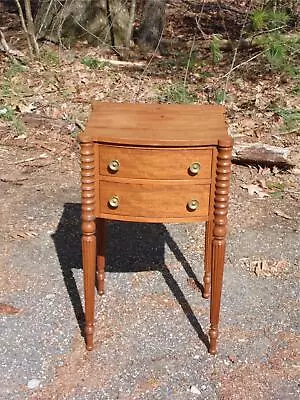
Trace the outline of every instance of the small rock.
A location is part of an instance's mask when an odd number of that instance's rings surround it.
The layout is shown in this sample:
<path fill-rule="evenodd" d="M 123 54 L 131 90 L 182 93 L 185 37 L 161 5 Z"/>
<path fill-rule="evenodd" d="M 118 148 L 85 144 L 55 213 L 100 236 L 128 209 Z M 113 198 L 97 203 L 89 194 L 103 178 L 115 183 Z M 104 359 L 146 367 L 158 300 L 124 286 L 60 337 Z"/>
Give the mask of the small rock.
<path fill-rule="evenodd" d="M 53 294 L 48 294 L 44 297 L 47 299 L 53 299 L 55 296 L 55 294 L 51 293 Z"/>
<path fill-rule="evenodd" d="M 200 395 L 201 394 L 200 390 L 195 386 L 193 384 L 190 388 L 190 391 L 194 394 Z"/>
<path fill-rule="evenodd" d="M 40 380 L 36 379 L 32 379 L 28 381 L 27 386 L 30 389 L 35 389 L 39 387 L 40 385 Z"/>
<path fill-rule="evenodd" d="M 200 359 L 200 355 L 195 355 L 193 358 L 197 360 Z"/>

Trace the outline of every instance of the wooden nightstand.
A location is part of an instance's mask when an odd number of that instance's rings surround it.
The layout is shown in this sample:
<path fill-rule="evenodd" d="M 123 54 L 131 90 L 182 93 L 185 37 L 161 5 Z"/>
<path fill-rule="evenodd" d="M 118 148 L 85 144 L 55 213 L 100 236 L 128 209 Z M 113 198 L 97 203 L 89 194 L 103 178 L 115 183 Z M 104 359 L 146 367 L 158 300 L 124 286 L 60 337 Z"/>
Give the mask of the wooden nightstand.
<path fill-rule="evenodd" d="M 105 220 L 112 220 L 161 223 L 178 222 L 206 222 L 204 273 L 204 297 L 208 299 L 211 286 L 210 339 L 210 353 L 215 354 L 218 329 L 224 262 L 225 243 L 231 163 L 232 139 L 228 136 L 223 107 L 202 105 L 132 104 L 95 102 L 84 133 L 80 136 L 82 171 L 82 245 L 85 295 L 85 322 L 86 344 L 88 350 L 93 349 L 95 277 L 99 294 L 104 294 L 105 254 Z"/>

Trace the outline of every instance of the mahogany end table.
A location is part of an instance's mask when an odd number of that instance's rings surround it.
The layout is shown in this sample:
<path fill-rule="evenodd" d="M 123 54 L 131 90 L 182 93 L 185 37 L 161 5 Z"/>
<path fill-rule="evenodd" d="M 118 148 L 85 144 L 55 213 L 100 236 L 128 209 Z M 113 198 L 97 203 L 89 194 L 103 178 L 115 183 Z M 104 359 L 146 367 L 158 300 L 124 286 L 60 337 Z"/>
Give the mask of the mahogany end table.
<path fill-rule="evenodd" d="M 80 136 L 81 148 L 82 182 L 82 245 L 85 301 L 85 329 L 87 350 L 93 349 L 94 316 L 94 295 L 96 282 L 99 295 L 104 294 L 105 258 L 105 220 L 111 220 L 158 223 L 206 222 L 203 297 L 210 298 L 210 338 L 209 353 L 216 354 L 223 274 L 225 245 L 231 166 L 232 138 L 228 136 L 223 107 L 215 105 L 136 104 L 122 103 L 107 103 L 95 102 L 85 130 Z"/>

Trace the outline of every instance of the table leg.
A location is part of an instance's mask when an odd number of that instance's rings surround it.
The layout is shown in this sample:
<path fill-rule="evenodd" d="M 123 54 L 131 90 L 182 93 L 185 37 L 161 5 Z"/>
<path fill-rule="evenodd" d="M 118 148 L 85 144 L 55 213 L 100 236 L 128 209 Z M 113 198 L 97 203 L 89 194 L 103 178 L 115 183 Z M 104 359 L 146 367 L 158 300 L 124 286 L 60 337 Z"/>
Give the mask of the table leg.
<path fill-rule="evenodd" d="M 221 141 L 219 141 L 218 148 L 216 179 L 214 205 L 214 215 L 213 238 L 212 248 L 211 295 L 210 322 L 211 324 L 209 333 L 210 339 L 210 346 L 209 351 L 212 355 L 216 353 L 216 348 L 218 335 L 218 331 L 220 308 L 221 297 L 223 278 L 224 263 L 225 247 L 225 240 L 227 225 L 227 220 L 228 204 L 230 181 L 232 141 L 232 139 Z"/>
<path fill-rule="evenodd" d="M 86 346 L 87 350 L 92 350 L 93 346 L 94 318 L 94 299 L 95 281 L 96 259 L 96 243 L 95 206 L 95 176 L 94 153 L 94 146 L 92 142 L 81 142 L 81 165 L 82 199 L 82 255 L 84 278 L 85 312 L 85 324 Z"/>
<path fill-rule="evenodd" d="M 211 274 L 212 252 L 212 239 L 213 225 L 213 221 L 207 221 L 206 223 L 205 236 L 205 251 L 204 264 L 204 268 L 203 287 L 204 285 L 203 293 L 203 297 L 207 299 L 208 298 L 209 298 L 211 279 Z"/>
<path fill-rule="evenodd" d="M 97 220 L 97 255 L 97 288 L 99 296 L 104 294 L 105 269 L 105 257 L 106 235 L 106 225 L 105 220 L 101 218 Z"/>

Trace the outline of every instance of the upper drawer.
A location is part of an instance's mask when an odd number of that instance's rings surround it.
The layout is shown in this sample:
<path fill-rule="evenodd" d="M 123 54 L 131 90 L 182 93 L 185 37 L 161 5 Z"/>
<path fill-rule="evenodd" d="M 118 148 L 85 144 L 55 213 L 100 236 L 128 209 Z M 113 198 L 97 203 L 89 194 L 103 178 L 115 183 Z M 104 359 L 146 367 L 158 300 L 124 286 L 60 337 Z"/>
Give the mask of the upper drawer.
<path fill-rule="evenodd" d="M 161 149 L 155 148 L 127 147 L 104 145 L 99 145 L 100 175 L 112 176 L 114 175 L 123 178 L 150 179 L 202 179 L 211 177 L 212 149 L 182 148 L 167 148 Z"/>

